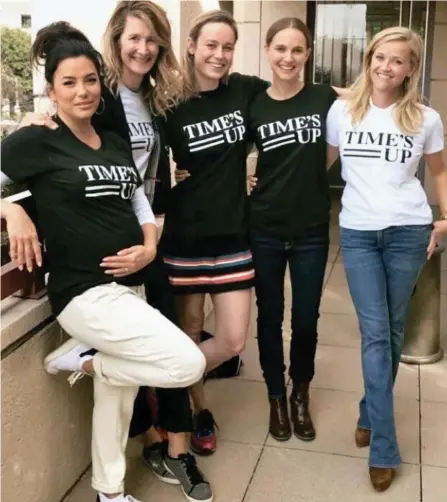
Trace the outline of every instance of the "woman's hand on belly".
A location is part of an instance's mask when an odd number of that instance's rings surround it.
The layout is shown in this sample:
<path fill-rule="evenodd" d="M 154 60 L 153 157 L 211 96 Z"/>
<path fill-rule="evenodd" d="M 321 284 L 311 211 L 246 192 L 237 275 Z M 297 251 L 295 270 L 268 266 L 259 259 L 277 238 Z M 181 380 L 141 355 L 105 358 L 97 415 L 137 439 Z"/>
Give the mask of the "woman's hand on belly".
<path fill-rule="evenodd" d="M 145 267 L 152 262 L 156 255 L 156 247 L 139 245 L 119 251 L 115 256 L 105 257 L 101 263 L 100 266 L 106 269 L 105 274 L 114 276 L 115 277 L 124 277 L 134 274 Z"/>

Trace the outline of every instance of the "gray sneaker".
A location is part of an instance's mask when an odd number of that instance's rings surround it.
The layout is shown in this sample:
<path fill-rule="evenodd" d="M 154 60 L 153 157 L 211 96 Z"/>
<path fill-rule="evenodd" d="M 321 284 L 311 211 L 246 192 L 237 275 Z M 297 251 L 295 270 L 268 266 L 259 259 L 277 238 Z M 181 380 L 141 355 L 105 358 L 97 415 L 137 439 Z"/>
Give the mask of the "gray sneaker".
<path fill-rule="evenodd" d="M 179 455 L 177 459 L 170 458 L 167 454 L 164 458 L 165 464 L 169 472 L 177 478 L 181 485 L 182 490 L 186 498 L 190 502 L 213 502 L 213 496 L 210 485 L 204 476 L 197 466 L 195 457 L 189 453 Z"/>
<path fill-rule="evenodd" d="M 152 471 L 157 478 L 166 483 L 178 485 L 180 482 L 167 468 L 165 464 L 164 459 L 167 453 L 167 442 L 159 442 L 147 447 L 143 447 L 142 458 L 144 462 Z"/>

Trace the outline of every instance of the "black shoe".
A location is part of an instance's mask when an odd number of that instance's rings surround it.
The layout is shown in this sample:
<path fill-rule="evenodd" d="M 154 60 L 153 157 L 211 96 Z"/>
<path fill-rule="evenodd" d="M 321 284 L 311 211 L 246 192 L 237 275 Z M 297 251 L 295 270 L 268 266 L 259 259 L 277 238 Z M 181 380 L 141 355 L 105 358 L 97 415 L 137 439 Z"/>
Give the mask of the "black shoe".
<path fill-rule="evenodd" d="M 269 428 L 270 435 L 277 441 L 288 441 L 292 435 L 288 411 L 287 401 L 287 397 L 284 396 L 280 398 L 270 398 L 269 401 L 270 405 Z"/>
<path fill-rule="evenodd" d="M 177 479 L 181 486 L 183 492 L 188 501 L 193 502 L 212 502 L 213 496 L 209 483 L 197 466 L 194 456 L 189 453 L 182 454 L 177 458 L 172 458 L 167 455 L 164 461 L 169 472 Z"/>
<path fill-rule="evenodd" d="M 293 432 L 296 437 L 304 441 L 310 441 L 315 439 L 316 435 L 309 409 L 309 383 L 301 383 L 299 384 L 294 384 L 291 396 L 290 395 L 291 417 L 293 425 Z"/>

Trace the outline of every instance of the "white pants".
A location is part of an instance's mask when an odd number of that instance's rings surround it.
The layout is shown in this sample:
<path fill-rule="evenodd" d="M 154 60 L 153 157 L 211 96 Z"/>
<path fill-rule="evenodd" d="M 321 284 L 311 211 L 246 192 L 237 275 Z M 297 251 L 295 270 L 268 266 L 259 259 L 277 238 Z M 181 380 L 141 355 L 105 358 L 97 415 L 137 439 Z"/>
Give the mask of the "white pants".
<path fill-rule="evenodd" d="M 204 356 L 191 339 L 138 295 L 137 291 L 143 288 L 130 288 L 113 283 L 92 288 L 71 301 L 57 318 L 64 330 L 74 338 L 99 350 L 93 359 L 94 373 L 94 401 L 92 440 L 92 460 L 93 472 L 92 485 L 95 490 L 107 494 L 123 492 L 126 466 L 125 452 L 135 396 L 140 386 L 151 386 L 165 388 L 186 387 L 192 385 L 202 377 L 206 363 Z"/>

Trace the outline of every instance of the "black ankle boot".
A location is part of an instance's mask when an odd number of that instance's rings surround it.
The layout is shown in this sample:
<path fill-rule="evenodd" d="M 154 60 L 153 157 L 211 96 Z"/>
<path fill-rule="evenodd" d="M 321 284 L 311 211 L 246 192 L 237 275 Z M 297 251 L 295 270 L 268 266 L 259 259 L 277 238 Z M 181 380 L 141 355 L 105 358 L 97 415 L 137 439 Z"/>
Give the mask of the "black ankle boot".
<path fill-rule="evenodd" d="M 294 384 L 291 396 L 290 395 L 291 414 L 291 418 L 293 425 L 293 432 L 296 437 L 304 441 L 310 441 L 315 439 L 316 434 L 309 411 L 309 383 L 301 383 L 299 384 Z"/>
<path fill-rule="evenodd" d="M 286 396 L 279 398 L 269 398 L 270 407 L 269 428 L 269 432 L 272 437 L 278 441 L 285 441 L 291 438 L 291 427 L 288 413 L 287 398 Z"/>

